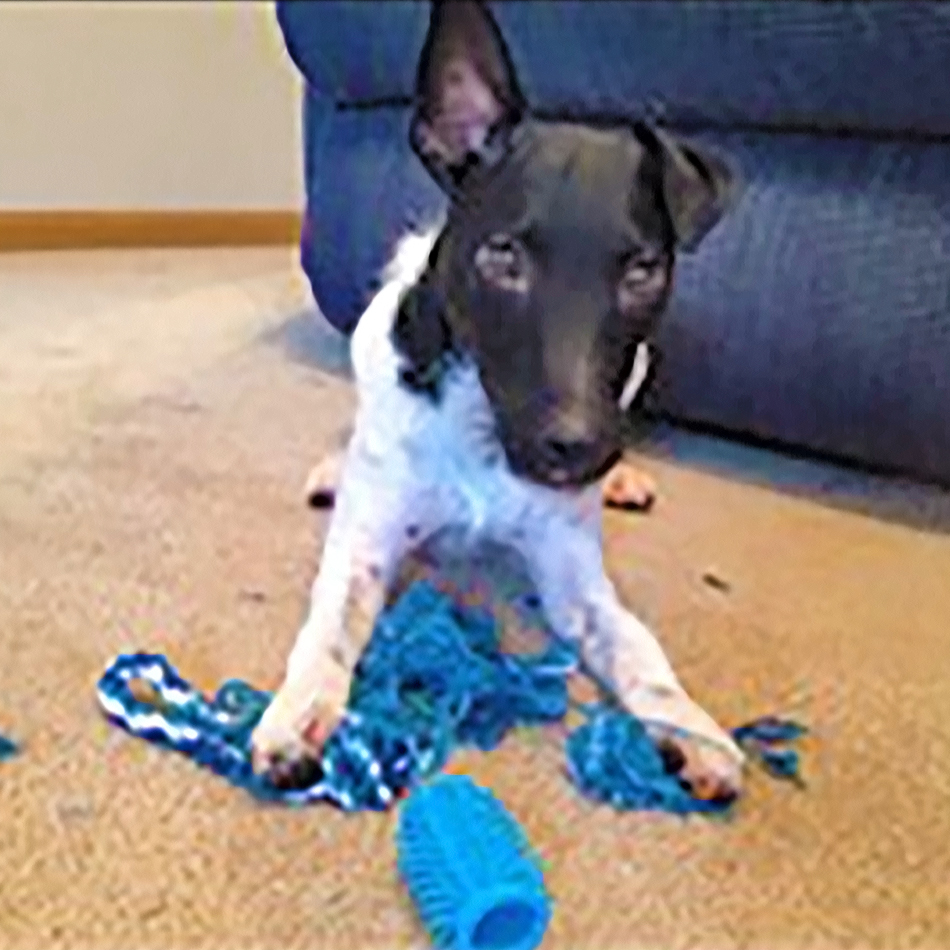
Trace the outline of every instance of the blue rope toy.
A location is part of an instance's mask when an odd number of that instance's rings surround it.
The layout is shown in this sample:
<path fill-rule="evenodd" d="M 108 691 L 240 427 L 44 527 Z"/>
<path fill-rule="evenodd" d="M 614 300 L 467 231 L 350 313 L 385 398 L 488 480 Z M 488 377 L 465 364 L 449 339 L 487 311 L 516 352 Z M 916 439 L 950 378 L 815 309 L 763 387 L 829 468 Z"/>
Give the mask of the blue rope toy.
<path fill-rule="evenodd" d="M 109 720 L 134 735 L 184 754 L 260 799 L 299 805 L 326 800 L 346 811 L 383 810 L 425 778 L 441 770 L 457 745 L 473 745 L 486 751 L 496 747 L 511 728 L 559 721 L 570 709 L 566 676 L 580 665 L 576 649 L 559 641 L 535 656 L 502 654 L 496 625 L 489 613 L 458 605 L 427 582 L 416 583 L 380 617 L 369 644 L 357 666 L 345 718 L 324 744 L 318 777 L 308 788 L 281 789 L 251 769 L 250 737 L 271 696 L 233 678 L 225 682 L 211 699 L 191 687 L 161 654 L 121 654 L 107 669 L 97 685 L 98 701 Z M 666 769 L 659 752 L 636 717 L 607 701 L 578 707 L 588 718 L 567 739 L 568 774 L 583 794 L 621 809 L 660 809 L 677 813 L 724 810 L 729 805 L 694 799 Z M 769 717 L 736 729 L 732 735 L 776 777 L 798 780 L 798 757 L 794 749 L 779 748 L 804 734 L 803 726 Z M 132 686 L 143 681 L 151 687 L 156 701 L 136 699 Z"/>
<path fill-rule="evenodd" d="M 19 752 L 19 748 L 15 742 L 0 734 L 0 762 L 4 761 L 13 757 Z"/>

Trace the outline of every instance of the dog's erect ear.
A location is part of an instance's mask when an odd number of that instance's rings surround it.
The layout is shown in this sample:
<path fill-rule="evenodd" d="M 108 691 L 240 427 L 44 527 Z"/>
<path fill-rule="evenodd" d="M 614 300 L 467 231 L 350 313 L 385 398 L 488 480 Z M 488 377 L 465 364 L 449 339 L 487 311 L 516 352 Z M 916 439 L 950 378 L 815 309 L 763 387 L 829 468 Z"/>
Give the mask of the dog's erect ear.
<path fill-rule="evenodd" d="M 635 129 L 638 139 L 661 161 L 662 191 L 674 232 L 677 250 L 692 251 L 736 201 L 741 189 L 736 171 L 719 155 L 710 150 L 678 140 L 664 131 L 638 123 Z"/>
<path fill-rule="evenodd" d="M 416 81 L 416 108 L 410 135 L 412 145 L 430 172 L 447 191 L 452 192 L 460 186 L 467 170 L 477 163 L 491 164 L 504 148 L 504 133 L 515 125 L 524 113 L 525 104 L 507 48 L 497 25 L 485 5 L 477 0 L 433 0 L 428 33 L 421 52 Z"/>

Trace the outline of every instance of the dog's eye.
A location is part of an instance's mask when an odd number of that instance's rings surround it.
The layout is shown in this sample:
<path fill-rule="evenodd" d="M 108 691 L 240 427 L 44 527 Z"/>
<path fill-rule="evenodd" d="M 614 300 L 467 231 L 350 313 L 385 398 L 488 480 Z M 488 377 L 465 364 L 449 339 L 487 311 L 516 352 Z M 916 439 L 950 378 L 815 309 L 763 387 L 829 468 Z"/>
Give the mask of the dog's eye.
<path fill-rule="evenodd" d="M 491 237 L 477 249 L 474 259 L 476 269 L 483 281 L 498 289 L 520 293 L 526 292 L 529 286 L 527 256 L 523 248 L 512 237 L 500 234 Z"/>
<path fill-rule="evenodd" d="M 649 301 L 664 289 L 667 277 L 663 259 L 659 257 L 646 257 L 638 256 L 625 262 L 617 287 L 618 306 L 623 310 L 627 310 Z"/>

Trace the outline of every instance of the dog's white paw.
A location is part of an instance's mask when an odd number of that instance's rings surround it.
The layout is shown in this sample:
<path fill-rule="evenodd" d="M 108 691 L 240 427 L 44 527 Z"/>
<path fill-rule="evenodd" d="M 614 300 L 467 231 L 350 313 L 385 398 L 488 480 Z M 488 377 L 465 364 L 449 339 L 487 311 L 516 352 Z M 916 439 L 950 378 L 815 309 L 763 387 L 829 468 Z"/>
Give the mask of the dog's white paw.
<path fill-rule="evenodd" d="M 650 729 L 651 734 L 658 746 L 669 770 L 676 775 L 693 796 L 702 800 L 722 802 L 731 802 L 742 794 L 745 756 L 732 741 L 716 741 L 694 734 L 682 734 L 661 729 Z"/>
<path fill-rule="evenodd" d="M 279 692 L 266 710 L 251 736 L 252 764 L 256 774 L 266 774 L 276 786 L 284 788 L 305 787 L 319 778 L 320 760 L 323 744 L 342 719 L 345 710 L 342 704 L 323 701 L 310 702 L 302 714 L 283 692 Z"/>
<path fill-rule="evenodd" d="M 269 772 L 277 762 L 298 760 L 317 751 L 309 747 L 304 738 L 304 732 L 296 724 L 287 721 L 274 712 L 276 705 L 272 703 L 254 730 L 251 739 L 253 764 L 255 772 L 261 774 Z"/>
<path fill-rule="evenodd" d="M 660 688 L 640 687 L 627 693 L 625 706 L 644 722 L 648 733 L 662 754 L 669 772 L 675 774 L 694 796 L 705 800 L 732 801 L 741 794 L 746 756 L 730 734 L 721 728 L 710 715 L 684 692 Z"/>

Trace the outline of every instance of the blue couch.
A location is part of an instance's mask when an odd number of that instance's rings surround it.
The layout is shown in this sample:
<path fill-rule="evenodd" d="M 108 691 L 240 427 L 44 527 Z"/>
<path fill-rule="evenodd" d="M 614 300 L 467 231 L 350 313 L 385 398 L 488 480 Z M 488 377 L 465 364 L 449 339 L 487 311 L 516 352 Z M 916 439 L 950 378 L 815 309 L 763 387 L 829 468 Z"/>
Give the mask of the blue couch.
<path fill-rule="evenodd" d="M 950 486 L 950 4 L 935 2 L 730 2 L 576 0 L 509 2 L 490 3 L 508 41 L 529 101 L 542 115 L 648 117 L 731 152 L 744 172 L 745 190 L 737 208 L 678 269 L 677 288 L 658 342 L 664 358 L 650 404 L 654 412 L 670 420 L 768 441 Z M 289 54 L 306 79 L 304 127 L 307 210 L 301 260 L 322 311 L 339 330 L 352 330 L 394 241 L 409 222 L 428 219 L 444 200 L 408 146 L 406 133 L 417 57 L 428 22 L 429 4 L 412 0 L 307 3 L 278 0 L 277 15 Z"/>

